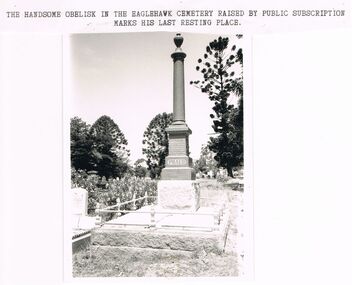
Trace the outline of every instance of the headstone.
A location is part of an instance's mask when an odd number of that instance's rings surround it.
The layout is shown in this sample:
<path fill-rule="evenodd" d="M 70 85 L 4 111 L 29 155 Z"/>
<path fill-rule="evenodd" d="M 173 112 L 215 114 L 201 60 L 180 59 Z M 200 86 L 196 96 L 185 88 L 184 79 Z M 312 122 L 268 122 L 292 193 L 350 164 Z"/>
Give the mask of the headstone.
<path fill-rule="evenodd" d="M 77 215 L 87 215 L 88 213 L 88 193 L 85 189 L 81 188 L 73 188 L 75 189 L 71 189 L 72 193 L 72 214 Z"/>
<path fill-rule="evenodd" d="M 73 188 L 75 189 L 71 189 L 72 193 L 72 199 L 71 203 L 72 213 L 72 228 L 75 229 L 91 229 L 95 227 L 96 218 L 87 216 L 88 212 L 88 193 L 85 189 L 81 188 Z"/>

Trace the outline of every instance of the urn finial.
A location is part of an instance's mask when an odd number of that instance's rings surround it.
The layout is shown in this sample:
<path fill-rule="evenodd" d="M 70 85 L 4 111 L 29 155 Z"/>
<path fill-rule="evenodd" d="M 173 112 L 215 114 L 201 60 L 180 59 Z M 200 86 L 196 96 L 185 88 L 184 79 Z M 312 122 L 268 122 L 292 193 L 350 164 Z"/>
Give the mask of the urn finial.
<path fill-rule="evenodd" d="M 180 33 L 177 33 L 175 37 L 174 38 L 174 42 L 177 48 L 180 48 L 183 42 L 183 38 Z"/>

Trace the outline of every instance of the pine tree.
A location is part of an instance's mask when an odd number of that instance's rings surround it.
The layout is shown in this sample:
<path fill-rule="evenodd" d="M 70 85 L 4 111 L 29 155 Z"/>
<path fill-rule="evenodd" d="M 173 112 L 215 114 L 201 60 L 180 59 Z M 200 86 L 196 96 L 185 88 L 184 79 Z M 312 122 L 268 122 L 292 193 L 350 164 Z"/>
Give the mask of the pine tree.
<path fill-rule="evenodd" d="M 229 176 L 233 177 L 233 168 L 243 164 L 243 68 L 243 56 L 241 48 L 237 49 L 236 45 L 233 45 L 230 50 L 228 47 L 229 41 L 228 37 L 220 37 L 209 43 L 206 49 L 206 53 L 198 61 L 199 65 L 195 69 L 202 73 L 203 80 L 192 81 L 189 83 L 201 89 L 201 92 L 206 93 L 210 100 L 214 102 L 213 111 L 210 116 L 213 120 L 212 128 L 218 136 L 211 137 L 208 145 L 210 150 L 216 154 L 214 158 L 218 163 L 218 165 L 227 169 Z M 235 94 L 238 98 L 236 107 L 229 103 L 229 98 Z M 236 65 L 240 69 L 236 75 Z M 239 40 L 242 36 L 238 35 Z"/>
<path fill-rule="evenodd" d="M 124 135 L 116 123 L 108 116 L 104 115 L 99 118 L 92 126 L 90 130 L 90 134 L 93 140 L 93 146 L 92 150 L 95 160 L 95 165 L 94 170 L 96 170 L 100 176 L 105 176 L 106 178 L 115 177 L 122 177 L 126 172 L 128 168 L 128 161 L 129 151 L 127 148 L 128 143 Z"/>
<path fill-rule="evenodd" d="M 165 165 L 165 159 L 168 154 L 168 139 L 167 134 L 165 130 L 172 122 L 173 116 L 164 112 L 164 113 L 159 114 L 152 119 L 144 133 L 143 138 L 143 148 L 142 150 L 147 159 L 146 159 L 151 178 L 155 178 L 159 177 L 162 169 Z"/>

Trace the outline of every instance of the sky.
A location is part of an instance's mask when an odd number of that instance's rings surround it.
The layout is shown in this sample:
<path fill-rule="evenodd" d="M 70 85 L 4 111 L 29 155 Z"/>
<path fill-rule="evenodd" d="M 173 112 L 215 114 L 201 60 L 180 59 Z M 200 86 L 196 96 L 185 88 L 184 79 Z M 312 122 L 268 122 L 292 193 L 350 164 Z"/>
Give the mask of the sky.
<path fill-rule="evenodd" d="M 112 118 L 124 134 L 128 142 L 128 148 L 131 152 L 130 159 L 131 163 L 138 159 L 143 158 L 142 149 L 143 134 L 149 123 L 157 114 L 164 112 L 172 113 L 173 85 L 173 62 L 170 54 L 176 49 L 173 40 L 175 33 L 163 32 L 154 32 L 152 33 L 75 34 L 70 36 L 69 67 L 69 109 L 70 117 L 78 116 L 88 124 L 93 124 L 101 115 L 106 115 Z M 194 159 L 198 159 L 202 145 L 207 143 L 213 131 L 211 127 L 212 121 L 209 115 L 212 111 L 213 103 L 209 100 L 208 96 L 197 88 L 189 84 L 190 81 L 202 79 L 201 74 L 195 70 L 198 58 L 202 57 L 208 43 L 220 36 L 213 34 L 198 34 L 182 33 L 184 40 L 181 48 L 187 55 L 185 59 L 185 88 L 186 122 L 193 132 L 189 137 L 190 149 L 190 156 Z M 239 39 L 230 36 L 230 45 L 234 43 L 238 44 Z"/>

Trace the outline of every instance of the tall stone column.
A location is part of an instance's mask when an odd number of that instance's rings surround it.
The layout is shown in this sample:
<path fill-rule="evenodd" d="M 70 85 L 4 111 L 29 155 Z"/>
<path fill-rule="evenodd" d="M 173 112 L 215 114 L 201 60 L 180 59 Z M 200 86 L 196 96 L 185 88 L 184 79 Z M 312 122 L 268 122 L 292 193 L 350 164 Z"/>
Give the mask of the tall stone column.
<path fill-rule="evenodd" d="M 168 139 L 169 153 L 165 161 L 165 167 L 161 173 L 161 180 L 158 185 L 158 205 L 164 208 L 197 210 L 199 207 L 199 189 L 196 183 L 194 183 L 195 177 L 195 173 L 192 160 L 189 156 L 189 136 L 192 132 L 185 122 L 185 96 L 184 73 L 184 61 L 186 54 L 182 51 L 181 46 L 183 42 L 183 37 L 178 33 L 174 39 L 176 49 L 171 55 L 173 62 L 173 123 L 165 130 L 168 134 Z"/>
<path fill-rule="evenodd" d="M 173 78 L 173 109 L 174 123 L 178 123 L 185 124 L 185 101 L 184 78 L 184 59 L 187 55 L 181 50 L 181 46 L 183 42 L 183 38 L 178 33 L 174 39 L 176 47 L 177 47 L 174 53 L 170 54 L 174 61 Z"/>
<path fill-rule="evenodd" d="M 178 33 L 174 39 L 176 50 L 170 55 L 173 59 L 173 123 L 165 130 L 168 134 L 169 154 L 166 158 L 166 167 L 162 170 L 161 177 L 162 180 L 195 180 L 195 175 L 192 160 L 189 156 L 189 136 L 192 132 L 185 122 L 185 96 L 184 73 L 184 60 L 187 54 L 182 51 L 181 46 L 183 42 L 183 37 Z"/>

